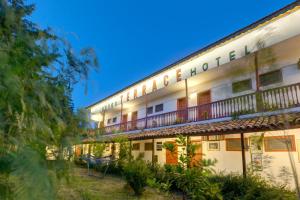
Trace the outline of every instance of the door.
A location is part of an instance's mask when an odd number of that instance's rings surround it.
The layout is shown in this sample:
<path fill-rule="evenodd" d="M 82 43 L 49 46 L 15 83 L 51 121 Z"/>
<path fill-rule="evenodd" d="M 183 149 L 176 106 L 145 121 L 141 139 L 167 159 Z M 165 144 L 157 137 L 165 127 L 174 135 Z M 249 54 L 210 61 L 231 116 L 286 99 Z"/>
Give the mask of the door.
<path fill-rule="evenodd" d="M 174 142 L 168 142 L 166 143 L 173 144 L 174 146 L 174 152 L 169 151 L 171 150 L 166 149 L 166 164 L 173 165 L 177 165 L 178 163 L 178 148 L 176 143 Z"/>
<path fill-rule="evenodd" d="M 178 99 L 177 102 L 177 121 L 180 122 L 178 123 L 183 122 L 187 120 L 187 102 L 185 96 L 184 98 Z"/>
<path fill-rule="evenodd" d="M 198 96 L 197 102 L 198 108 L 198 120 L 203 120 L 211 118 L 211 92 L 209 91 L 205 91 L 207 92 L 199 93 Z"/>
<path fill-rule="evenodd" d="M 198 166 L 199 165 L 201 160 L 202 160 L 202 142 L 200 141 L 192 141 L 192 145 L 196 145 L 195 155 L 193 157 L 191 162 L 191 166 L 194 167 Z"/>
<path fill-rule="evenodd" d="M 127 129 L 128 115 L 126 114 L 122 116 L 121 125 L 121 130 L 123 131 L 127 131 Z"/>
<path fill-rule="evenodd" d="M 82 154 L 82 148 L 80 146 L 76 146 L 75 149 L 75 157 L 80 157 Z"/>
<path fill-rule="evenodd" d="M 137 120 L 138 112 L 136 111 L 132 113 L 131 125 L 131 129 L 134 130 L 138 129 L 137 128 Z"/>

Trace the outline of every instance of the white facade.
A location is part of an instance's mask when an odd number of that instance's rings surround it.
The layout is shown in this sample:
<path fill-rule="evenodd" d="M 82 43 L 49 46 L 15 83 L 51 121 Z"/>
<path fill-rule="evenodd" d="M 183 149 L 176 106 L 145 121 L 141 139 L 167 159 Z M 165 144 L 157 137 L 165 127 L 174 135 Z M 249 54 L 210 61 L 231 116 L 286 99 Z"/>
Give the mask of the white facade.
<path fill-rule="evenodd" d="M 257 99 L 248 100 L 253 93 L 262 92 L 264 100 L 264 106 L 273 112 L 300 112 L 300 29 L 300 15 L 299 4 L 285 12 L 273 16 L 257 24 L 253 27 L 248 27 L 233 37 L 227 38 L 172 65 L 130 86 L 99 102 L 88 107 L 91 113 L 91 119 L 97 122 L 99 127 L 110 133 L 119 132 L 141 133 L 145 130 L 153 128 L 159 129 L 178 123 L 177 119 L 185 118 L 182 124 L 200 121 L 204 123 L 210 123 L 215 120 L 221 121 L 233 118 L 240 106 L 248 113 L 250 106 L 255 107 L 250 113 L 259 116 L 268 114 L 258 109 Z M 300 129 L 293 128 L 282 131 L 253 132 L 249 131 L 244 133 L 249 148 L 245 150 L 246 164 L 250 166 L 254 162 L 261 162 L 262 169 L 261 174 L 268 178 L 272 177 L 279 182 L 283 180 L 279 176 L 284 168 L 291 173 L 291 161 L 294 162 L 300 180 Z M 202 136 L 192 136 L 190 141 L 198 141 L 201 145 L 201 159 L 216 159 L 217 162 L 214 167 L 215 171 L 228 173 L 233 172 L 242 173 L 242 150 L 230 150 L 229 143 L 230 139 L 237 138 L 239 142 L 240 135 L 227 133 L 223 138 L 217 141 L 205 141 Z M 139 143 L 139 150 L 132 150 L 132 154 L 135 158 L 142 154 L 143 159 L 151 162 L 155 160 L 162 165 L 167 163 L 167 153 L 165 149 L 157 150 L 157 143 L 173 142 L 176 138 L 153 138 L 148 140 L 133 140 L 132 145 Z M 276 149 L 280 143 L 272 138 L 281 138 L 286 135 L 291 136 L 292 146 L 291 153 L 282 149 Z M 262 141 L 262 148 L 258 153 L 251 149 L 251 142 L 254 136 L 260 136 L 264 134 Z M 250 87 L 237 92 L 233 89 L 236 82 L 250 80 Z M 188 114 L 180 113 L 180 101 L 183 97 L 188 100 L 185 110 Z M 150 149 L 145 149 L 145 143 L 151 143 L 154 139 L 154 152 Z M 202 98 L 201 93 L 209 91 L 209 95 L 204 98 L 205 104 L 201 104 Z M 214 150 L 208 148 L 212 142 L 219 147 Z M 257 44 L 262 41 L 266 48 L 258 49 Z M 274 148 L 274 151 L 266 149 L 266 141 L 270 141 L 270 149 Z M 185 147 L 178 147 L 178 156 L 184 151 Z M 270 76 L 266 76 L 271 71 L 275 81 L 270 81 Z M 258 91 L 256 83 L 258 79 L 262 81 Z M 105 151 L 105 155 L 111 154 L 111 146 Z M 257 58 L 258 75 L 255 70 L 255 58 Z M 240 101 L 232 106 L 234 96 Z M 163 108 L 156 112 L 155 107 L 161 104 Z M 146 112 L 147 108 L 152 108 L 153 112 Z M 198 119 L 206 111 L 204 119 Z M 222 106 L 217 103 L 223 99 Z M 293 187 L 292 177 L 289 183 Z M 88 147 L 84 146 L 85 152 Z M 220 113 L 225 115 L 220 117 Z M 205 107 L 206 103 L 209 107 Z"/>

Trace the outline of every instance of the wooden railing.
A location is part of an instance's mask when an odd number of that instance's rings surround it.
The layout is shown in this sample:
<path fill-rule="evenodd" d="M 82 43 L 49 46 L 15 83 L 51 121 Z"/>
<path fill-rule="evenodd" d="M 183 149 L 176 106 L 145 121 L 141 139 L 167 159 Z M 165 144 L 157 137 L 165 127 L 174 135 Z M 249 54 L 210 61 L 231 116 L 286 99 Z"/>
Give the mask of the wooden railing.
<path fill-rule="evenodd" d="M 123 123 L 105 127 L 105 133 L 124 132 L 129 131 L 140 130 L 150 128 L 160 127 L 191 122 L 203 121 L 204 120 L 215 119 L 227 117 L 237 117 L 241 115 L 257 113 L 261 112 L 272 111 L 291 108 L 300 106 L 300 83 L 257 92 L 232 98 L 222 100 L 203 105 L 191 107 L 184 109 L 153 116 Z"/>

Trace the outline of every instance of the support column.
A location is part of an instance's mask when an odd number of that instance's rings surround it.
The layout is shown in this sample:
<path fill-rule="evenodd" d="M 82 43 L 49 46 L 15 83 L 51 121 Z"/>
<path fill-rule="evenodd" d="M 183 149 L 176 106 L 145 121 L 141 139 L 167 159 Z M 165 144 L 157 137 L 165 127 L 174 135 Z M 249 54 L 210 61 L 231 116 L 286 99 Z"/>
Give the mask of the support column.
<path fill-rule="evenodd" d="M 154 144 L 155 141 L 153 137 L 152 142 L 152 165 L 154 165 L 155 161 L 155 142 Z"/>
<path fill-rule="evenodd" d="M 190 155 L 188 154 L 190 154 L 189 150 L 191 143 L 190 136 L 187 136 L 186 139 L 186 155 L 188 159 Z M 190 168 L 191 164 L 190 162 L 192 161 L 190 160 L 189 164 L 188 162 L 187 164 L 187 168 Z"/>
<path fill-rule="evenodd" d="M 145 110 L 146 113 L 145 122 L 145 130 L 148 126 L 148 114 L 147 110 L 148 106 L 148 99 L 146 94 L 145 98 L 146 102 L 145 101 L 146 106 L 145 104 L 146 108 L 146 112 Z"/>
<path fill-rule="evenodd" d="M 244 136 L 244 133 L 241 133 L 240 136 L 241 140 L 241 144 L 242 160 L 243 176 L 245 179 L 247 175 L 246 167 L 245 152 Z"/>
<path fill-rule="evenodd" d="M 260 91 L 260 82 L 258 60 L 258 52 L 257 50 L 254 54 L 254 62 L 255 70 L 256 86 L 256 108 L 258 112 L 261 111 L 263 111 L 262 98 Z"/>
<path fill-rule="evenodd" d="M 258 66 L 259 68 L 258 63 L 258 52 L 255 52 L 254 55 L 254 61 L 255 69 L 256 83 L 256 91 L 258 92 L 260 89 L 260 84 L 259 75 L 259 71 Z"/>
<path fill-rule="evenodd" d="M 185 117 L 186 119 L 184 120 L 188 121 L 188 116 L 189 118 L 188 113 L 189 102 L 188 93 L 188 81 L 189 80 L 185 79 L 185 89 L 186 103 L 186 109 L 185 113 L 186 112 L 185 116 L 187 117 Z"/>
<path fill-rule="evenodd" d="M 121 104 L 120 117 L 120 126 L 119 128 L 121 131 L 122 125 L 123 118 L 122 120 L 123 116 L 123 96 L 121 96 Z"/>
<path fill-rule="evenodd" d="M 102 116 L 103 114 L 103 128 L 105 128 L 105 117 L 106 111 L 104 109 Z"/>

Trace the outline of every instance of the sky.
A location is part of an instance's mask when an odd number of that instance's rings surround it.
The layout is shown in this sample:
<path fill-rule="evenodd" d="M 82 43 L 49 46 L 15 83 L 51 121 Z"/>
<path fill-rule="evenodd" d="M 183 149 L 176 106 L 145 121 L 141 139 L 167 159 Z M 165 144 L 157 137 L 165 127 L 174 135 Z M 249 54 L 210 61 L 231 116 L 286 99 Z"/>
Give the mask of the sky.
<path fill-rule="evenodd" d="M 158 70 L 228 35 L 233 32 L 250 24 L 294 1 L 292 0 L 217 0 L 211 1 L 193 0 L 69 0 L 28 0 L 27 3 L 36 3 L 36 9 L 31 19 L 43 28 L 50 27 L 58 34 L 67 38 L 77 50 L 86 47 L 94 48 L 99 59 L 100 67 L 98 71 L 91 71 L 87 86 L 87 94 L 83 82 L 74 87 L 73 97 L 75 108 L 81 108 L 87 106 L 133 83 Z"/>

